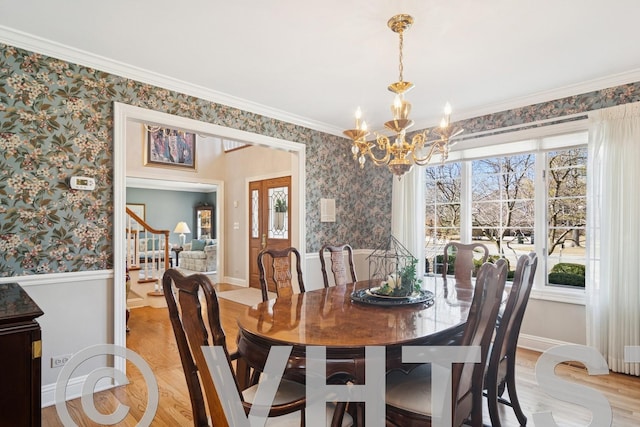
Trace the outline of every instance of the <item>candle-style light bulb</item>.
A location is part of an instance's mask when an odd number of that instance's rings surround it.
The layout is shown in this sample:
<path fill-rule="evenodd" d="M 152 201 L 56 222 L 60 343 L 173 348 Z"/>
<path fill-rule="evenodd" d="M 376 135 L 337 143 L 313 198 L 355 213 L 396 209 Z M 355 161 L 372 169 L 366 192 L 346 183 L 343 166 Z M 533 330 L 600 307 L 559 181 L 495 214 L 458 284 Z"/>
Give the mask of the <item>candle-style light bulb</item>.
<path fill-rule="evenodd" d="M 361 130 L 363 131 L 367 131 L 367 125 L 366 121 L 363 120 L 361 126 Z"/>
<path fill-rule="evenodd" d="M 397 94 L 396 93 L 392 107 L 392 114 L 394 119 L 398 119 L 401 117 L 402 101 L 399 95 Z"/>
<path fill-rule="evenodd" d="M 399 108 L 402 106 L 402 101 L 399 95 L 396 95 L 394 99 L 394 107 Z"/>
<path fill-rule="evenodd" d="M 449 126 L 450 122 L 450 117 L 452 112 L 452 108 L 449 102 L 448 101 L 445 105 L 444 110 L 444 117 L 441 122 L 440 127 L 444 129 L 445 128 Z"/>
<path fill-rule="evenodd" d="M 356 125 L 356 129 L 360 129 L 360 120 L 362 116 L 362 112 L 360 107 L 358 106 L 355 113 Z"/>

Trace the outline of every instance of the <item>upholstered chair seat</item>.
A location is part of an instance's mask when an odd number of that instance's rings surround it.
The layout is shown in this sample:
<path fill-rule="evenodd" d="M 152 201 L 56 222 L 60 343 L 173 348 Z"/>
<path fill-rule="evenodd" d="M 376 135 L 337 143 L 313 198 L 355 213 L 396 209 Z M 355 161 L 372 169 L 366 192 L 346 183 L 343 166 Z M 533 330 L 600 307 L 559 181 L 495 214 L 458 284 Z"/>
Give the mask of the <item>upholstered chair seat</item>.
<path fill-rule="evenodd" d="M 431 364 L 425 364 L 418 367 L 409 373 L 406 373 L 398 370 L 390 372 L 386 378 L 386 404 L 393 406 L 400 409 L 429 416 L 431 415 Z"/>
<path fill-rule="evenodd" d="M 273 405 L 283 405 L 300 399 L 305 397 L 305 385 L 284 379 L 274 398 Z M 299 427 L 302 425 L 301 420 L 301 411 L 295 412 L 275 417 L 268 418 L 265 425 L 269 427 Z M 241 392 L 244 400 L 249 403 L 253 403 L 258 388 L 257 384 Z M 329 427 L 336 408 L 335 403 L 328 403 L 326 406 L 326 411 L 327 427 Z M 349 427 L 353 425 L 353 418 L 345 411 L 342 421 L 341 427 Z"/>

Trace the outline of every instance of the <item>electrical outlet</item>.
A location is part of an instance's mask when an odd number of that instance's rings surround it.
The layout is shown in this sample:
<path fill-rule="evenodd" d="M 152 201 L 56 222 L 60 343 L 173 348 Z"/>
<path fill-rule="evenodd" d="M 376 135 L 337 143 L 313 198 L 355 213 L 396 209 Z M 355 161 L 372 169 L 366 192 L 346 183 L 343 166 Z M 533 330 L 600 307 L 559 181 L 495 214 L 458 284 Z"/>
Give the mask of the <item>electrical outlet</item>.
<path fill-rule="evenodd" d="M 61 367 L 66 364 L 73 355 L 74 354 L 67 354 L 63 355 L 53 356 L 51 359 L 51 366 L 52 368 Z"/>

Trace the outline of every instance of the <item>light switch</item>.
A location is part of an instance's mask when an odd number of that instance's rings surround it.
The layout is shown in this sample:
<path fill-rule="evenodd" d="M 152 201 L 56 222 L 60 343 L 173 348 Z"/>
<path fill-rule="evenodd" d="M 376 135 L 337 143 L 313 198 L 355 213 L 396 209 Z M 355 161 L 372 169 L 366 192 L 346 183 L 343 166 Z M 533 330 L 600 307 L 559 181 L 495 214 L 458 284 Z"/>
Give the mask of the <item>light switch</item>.
<path fill-rule="evenodd" d="M 239 222 L 234 222 L 233 225 L 233 229 L 235 230 L 239 230 L 240 226 L 239 227 Z"/>

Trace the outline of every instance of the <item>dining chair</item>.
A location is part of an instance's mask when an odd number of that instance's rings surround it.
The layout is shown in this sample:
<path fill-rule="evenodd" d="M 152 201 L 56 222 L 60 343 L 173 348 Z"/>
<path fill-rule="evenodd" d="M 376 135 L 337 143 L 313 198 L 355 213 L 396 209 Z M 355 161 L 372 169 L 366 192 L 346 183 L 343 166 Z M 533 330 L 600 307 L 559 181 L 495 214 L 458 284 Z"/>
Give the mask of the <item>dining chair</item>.
<path fill-rule="evenodd" d="M 473 298 L 465 324 L 462 338 L 458 344 L 462 346 L 479 346 L 481 350 L 481 363 L 456 363 L 452 365 L 451 380 L 451 406 L 453 426 L 459 426 L 469 421 L 472 426 L 482 426 L 482 396 L 484 369 L 490 344 L 503 294 L 507 273 L 507 263 L 490 264 L 486 263 L 481 266 L 477 276 Z M 423 364 L 407 372 L 395 370 L 386 375 L 386 413 L 387 425 L 406 427 L 432 425 L 431 396 L 442 392 L 432 393 L 431 386 L 431 364 Z"/>
<path fill-rule="evenodd" d="M 445 245 L 442 270 L 442 276 L 444 280 L 445 288 L 445 293 L 447 290 L 447 274 L 452 271 L 456 281 L 456 286 L 461 287 L 472 287 L 471 279 L 474 268 L 474 254 L 477 249 L 481 254 L 481 263 L 485 263 L 489 255 L 489 250 L 487 246 L 479 242 L 468 244 L 464 244 L 457 242 L 450 242 Z M 449 257 L 451 249 L 455 256 L 455 260 L 452 267 L 449 264 Z"/>
<path fill-rule="evenodd" d="M 348 244 L 336 245 L 324 244 L 320 250 L 320 260 L 324 283 L 325 288 L 329 286 L 329 279 L 327 274 L 325 258 L 325 253 L 327 250 L 330 254 L 331 266 L 331 270 L 333 274 L 335 285 L 345 285 L 349 283 L 353 283 L 357 281 L 354 265 L 352 247 Z M 347 274 L 347 265 L 345 262 L 345 255 L 348 262 L 349 271 L 350 275 Z"/>
<path fill-rule="evenodd" d="M 258 253 L 257 259 L 259 271 L 259 278 L 261 287 L 263 302 L 268 300 L 269 283 L 273 283 L 277 297 L 285 297 L 290 296 L 294 293 L 293 289 L 291 269 L 291 257 L 294 256 L 298 282 L 299 292 L 305 292 L 301 267 L 301 260 L 300 255 L 297 249 L 293 247 L 289 247 L 284 249 L 273 249 L 265 248 Z M 272 277 L 267 277 L 267 269 L 265 266 L 265 257 L 271 259 L 271 269 Z"/>
<path fill-rule="evenodd" d="M 519 402 L 516 390 L 515 373 L 515 363 L 518 338 L 525 311 L 532 287 L 538 260 L 535 251 L 518 258 L 512 286 L 502 315 L 497 324 L 495 337 L 490 352 L 484 383 L 485 393 L 492 427 L 501 427 L 498 409 L 498 402 L 505 404 L 512 407 L 521 426 L 526 425 L 527 419 L 523 412 Z M 508 388 L 509 400 L 502 398 L 505 388 Z"/>
<path fill-rule="evenodd" d="M 208 345 L 221 346 L 227 356 L 226 361 L 227 367 L 234 375 L 235 385 L 246 414 L 250 412 L 258 385 L 253 385 L 244 390 L 240 390 L 232 362 L 240 357 L 237 352 L 229 353 L 226 344 L 226 337 L 220 321 L 220 308 L 215 290 L 209 278 L 203 274 L 196 274 L 185 276 L 176 269 L 168 269 L 163 276 L 163 289 L 189 392 L 193 414 L 193 419 L 195 427 L 208 426 L 229 426 L 220 398 L 212 378 L 202 348 Z M 305 385 L 300 383 L 282 379 L 274 399 L 274 403 L 269 412 L 268 426 L 289 425 L 304 425 Z M 331 422 L 331 427 L 346 427 L 352 425 L 352 419 L 345 411 L 346 405 L 342 403 L 327 405 L 327 417 Z M 206 304 L 204 313 L 201 304 L 199 294 L 203 294 Z M 207 418 L 207 411 L 211 418 Z"/>

